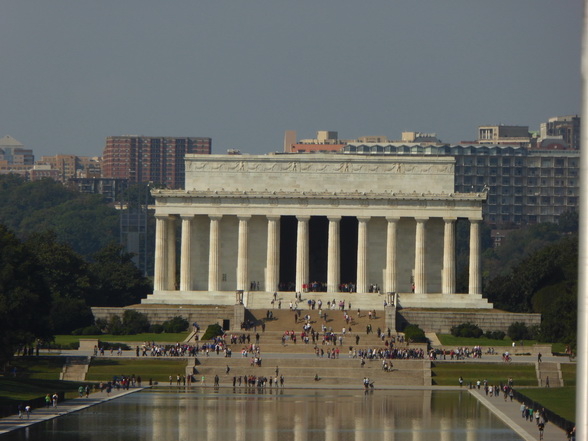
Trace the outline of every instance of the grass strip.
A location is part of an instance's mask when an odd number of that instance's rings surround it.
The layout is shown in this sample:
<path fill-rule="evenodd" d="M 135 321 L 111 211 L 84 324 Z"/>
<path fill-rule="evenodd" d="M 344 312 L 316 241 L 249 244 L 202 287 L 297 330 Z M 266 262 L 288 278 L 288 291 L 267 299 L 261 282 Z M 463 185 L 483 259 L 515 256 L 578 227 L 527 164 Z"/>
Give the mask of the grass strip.
<path fill-rule="evenodd" d="M 529 398 L 541 404 L 541 406 L 554 412 L 564 418 L 570 421 L 575 421 L 575 415 L 576 405 L 575 407 L 576 392 L 575 387 L 552 388 L 528 388 L 519 389 L 517 390 Z"/>
<path fill-rule="evenodd" d="M 145 333 L 130 335 L 114 335 L 110 334 L 94 335 L 55 335 L 55 344 L 68 345 L 74 342 L 79 342 L 80 339 L 97 339 L 101 341 L 116 342 L 134 342 L 139 343 L 156 341 L 154 342 L 158 343 L 164 342 L 169 343 L 183 342 L 188 336 L 190 332 L 184 332 L 180 333 L 162 333 L 158 334 L 154 333 Z"/>
<path fill-rule="evenodd" d="M 511 364 L 467 362 L 456 362 L 450 363 L 434 362 L 432 368 L 432 379 L 434 385 L 458 385 L 460 376 L 464 379 L 464 387 L 470 383 L 475 384 L 478 380 L 482 382 L 486 379 L 490 385 L 497 385 L 501 383 L 505 384 L 512 377 L 515 386 L 537 386 L 537 380 L 535 368 L 534 364 L 525 364 L 521 363 Z"/>
<path fill-rule="evenodd" d="M 93 359 L 91 363 L 87 374 L 86 379 L 90 381 L 108 381 L 112 380 L 114 376 L 120 376 L 124 375 L 129 376 L 133 375 L 142 377 L 142 381 L 146 384 L 150 380 L 161 382 L 168 382 L 170 374 L 175 381 L 176 375 L 184 375 L 186 370 L 187 363 L 187 359 L 170 360 L 146 358 L 128 360 L 106 359 Z"/>

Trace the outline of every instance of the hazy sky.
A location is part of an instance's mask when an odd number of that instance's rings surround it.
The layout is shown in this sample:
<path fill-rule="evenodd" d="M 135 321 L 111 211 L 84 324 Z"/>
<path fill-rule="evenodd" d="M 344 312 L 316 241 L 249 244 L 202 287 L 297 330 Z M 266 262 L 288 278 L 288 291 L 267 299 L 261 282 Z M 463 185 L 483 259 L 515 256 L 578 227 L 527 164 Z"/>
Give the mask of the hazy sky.
<path fill-rule="evenodd" d="M 106 136 L 129 134 L 152 136 L 204 136 L 213 138 L 213 153 L 225 153 L 228 148 L 237 148 L 246 153 L 263 153 L 282 150 L 284 130 L 296 130 L 299 138 L 312 138 L 317 130 L 337 130 L 342 139 L 377 134 L 399 140 L 402 130 L 436 132 L 445 143 L 475 139 L 478 124 L 528 125 L 533 131 L 550 116 L 576 114 L 580 111 L 580 43 L 582 19 L 582 0 L 266 0 L 234 1 L 212 0 L 56 0 L 46 1 L 2 0 L 0 7 L 0 136 L 11 135 L 34 150 L 36 156 L 64 153 L 101 155 Z"/>

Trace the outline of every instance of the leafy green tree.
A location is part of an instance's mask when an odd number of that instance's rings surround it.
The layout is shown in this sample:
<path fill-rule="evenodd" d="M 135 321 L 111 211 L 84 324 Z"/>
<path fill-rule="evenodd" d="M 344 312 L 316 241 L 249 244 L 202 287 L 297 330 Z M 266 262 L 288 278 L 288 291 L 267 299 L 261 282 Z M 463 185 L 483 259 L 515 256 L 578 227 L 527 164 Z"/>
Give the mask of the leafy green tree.
<path fill-rule="evenodd" d="M 51 231 L 32 234 L 26 242 L 28 247 L 42 264 L 40 273 L 51 292 L 52 299 L 51 318 L 53 325 L 54 333 L 63 334 L 69 333 L 76 329 L 88 326 L 93 323 L 93 315 L 87 302 L 91 296 L 92 288 L 91 278 L 88 265 L 80 255 L 73 251 L 69 245 L 59 242 L 55 233 Z"/>
<path fill-rule="evenodd" d="M 150 324 L 147 316 L 137 311 L 131 310 L 125 310 L 123 314 L 122 323 L 124 330 L 124 334 L 137 334 L 149 331 Z"/>
<path fill-rule="evenodd" d="M 41 265 L 32 252 L 10 231 L 4 226 L 0 224 L 0 363 L 4 363 L 12 357 L 19 346 L 34 344 L 35 339 L 48 339 L 51 335 L 49 319 L 49 313 L 51 306 L 51 294 L 41 274 Z"/>
<path fill-rule="evenodd" d="M 90 270 L 93 276 L 94 288 L 90 302 L 91 306 L 125 306 L 138 303 L 152 291 L 151 282 L 143 276 L 132 260 L 133 255 L 124 251 L 120 245 L 111 243 L 94 255 L 94 261 L 90 265 Z"/>

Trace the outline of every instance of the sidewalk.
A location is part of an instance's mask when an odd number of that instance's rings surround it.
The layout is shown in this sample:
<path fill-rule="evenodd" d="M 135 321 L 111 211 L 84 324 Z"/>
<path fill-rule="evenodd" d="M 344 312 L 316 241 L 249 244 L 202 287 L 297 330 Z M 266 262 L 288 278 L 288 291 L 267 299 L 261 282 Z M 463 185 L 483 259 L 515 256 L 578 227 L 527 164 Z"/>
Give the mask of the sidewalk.
<path fill-rule="evenodd" d="M 112 391 L 108 396 L 106 392 L 97 392 L 90 395 L 89 398 L 79 398 L 67 400 L 59 403 L 57 407 L 45 407 L 33 409 L 28 420 L 25 414 L 20 420 L 17 414 L 6 417 L 0 419 L 0 435 L 5 433 L 23 428 L 64 415 L 82 410 L 92 406 L 124 396 L 144 389 L 146 388 L 133 388 L 129 390 Z"/>
<path fill-rule="evenodd" d="M 511 402 L 509 397 L 505 402 L 501 393 L 499 398 L 486 396 L 483 389 L 469 389 L 469 392 L 474 396 L 485 406 L 526 441 L 532 441 L 539 440 L 539 431 L 535 421 L 531 422 L 522 418 L 520 409 L 521 403 L 515 400 Z M 549 421 L 545 426 L 543 439 L 546 441 L 552 441 L 565 440 L 566 436 L 565 431 L 556 426 Z"/>

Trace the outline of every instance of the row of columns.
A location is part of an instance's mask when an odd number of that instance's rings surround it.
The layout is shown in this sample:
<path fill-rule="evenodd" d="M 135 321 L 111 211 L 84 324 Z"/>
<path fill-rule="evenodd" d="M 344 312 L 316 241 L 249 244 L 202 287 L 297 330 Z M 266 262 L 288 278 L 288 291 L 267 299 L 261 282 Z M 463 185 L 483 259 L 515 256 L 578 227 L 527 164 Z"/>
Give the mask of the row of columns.
<path fill-rule="evenodd" d="M 175 290 L 175 221 L 168 216 L 156 216 L 156 250 L 154 284 L 154 291 Z M 270 292 L 277 291 L 279 282 L 280 216 L 268 216 L 265 291 Z M 340 281 L 340 216 L 329 216 L 328 232 L 327 287 L 328 292 L 337 292 Z M 455 218 L 444 218 L 444 237 L 442 283 L 442 294 L 455 294 Z M 310 216 L 298 216 L 296 255 L 296 291 L 302 292 L 304 285 L 309 282 L 309 224 Z M 426 224 L 429 218 L 416 218 L 414 277 L 414 294 L 427 294 L 426 245 Z M 389 292 L 397 292 L 398 280 L 396 265 L 397 257 L 397 228 L 399 217 L 387 217 L 386 262 L 384 281 L 384 291 Z M 223 216 L 209 216 L 210 221 L 209 238 L 209 250 L 208 287 L 209 291 L 218 291 L 220 284 L 220 221 Z M 248 273 L 248 237 L 250 216 L 238 216 L 237 290 L 247 290 L 249 286 Z M 193 216 L 182 216 L 182 233 L 180 275 L 180 291 L 190 291 L 192 286 L 192 266 L 191 257 L 192 241 L 191 228 Z M 370 217 L 358 217 L 357 279 L 356 284 L 358 293 L 368 292 L 367 265 L 368 248 L 367 228 Z M 470 237 L 469 294 L 481 294 L 479 220 L 471 220 Z"/>

